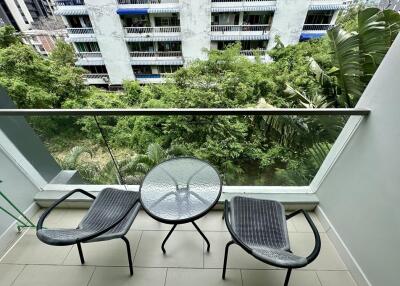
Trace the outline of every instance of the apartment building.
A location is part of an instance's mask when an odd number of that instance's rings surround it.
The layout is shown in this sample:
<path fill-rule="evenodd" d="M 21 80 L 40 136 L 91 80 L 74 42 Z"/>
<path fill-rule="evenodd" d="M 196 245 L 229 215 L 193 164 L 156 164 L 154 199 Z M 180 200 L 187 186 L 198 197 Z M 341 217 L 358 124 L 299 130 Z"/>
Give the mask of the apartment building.
<path fill-rule="evenodd" d="M 322 36 L 335 23 L 339 10 L 346 8 L 346 2 L 339 0 L 195 0 L 55 0 L 57 7 L 56 14 L 62 15 L 68 31 L 68 41 L 74 44 L 78 57 L 77 64 L 89 70 L 86 79 L 89 84 L 120 86 L 124 80 L 136 79 L 142 83 L 161 82 L 166 75 L 196 59 L 205 59 L 209 49 L 223 49 L 228 45 L 235 42 L 242 42 L 242 54 L 252 59 L 256 50 L 263 60 L 268 60 L 266 51 L 274 47 L 276 35 L 286 45 Z"/>

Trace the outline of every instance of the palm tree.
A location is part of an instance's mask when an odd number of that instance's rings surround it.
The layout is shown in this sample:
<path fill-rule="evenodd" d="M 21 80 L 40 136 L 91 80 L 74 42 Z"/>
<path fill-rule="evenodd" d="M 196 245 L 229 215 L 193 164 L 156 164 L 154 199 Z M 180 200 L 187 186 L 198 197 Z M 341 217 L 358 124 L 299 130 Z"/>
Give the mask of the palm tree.
<path fill-rule="evenodd" d="M 358 26 L 356 31 L 350 33 L 338 26 L 332 29 L 327 32 L 333 52 L 333 57 L 335 66 L 330 73 L 337 78 L 340 89 L 339 93 L 336 95 L 340 103 L 348 107 L 354 107 L 363 91 L 375 72 L 400 30 L 400 14 L 392 10 L 384 10 L 382 11 L 377 8 L 367 8 L 358 12 Z"/>

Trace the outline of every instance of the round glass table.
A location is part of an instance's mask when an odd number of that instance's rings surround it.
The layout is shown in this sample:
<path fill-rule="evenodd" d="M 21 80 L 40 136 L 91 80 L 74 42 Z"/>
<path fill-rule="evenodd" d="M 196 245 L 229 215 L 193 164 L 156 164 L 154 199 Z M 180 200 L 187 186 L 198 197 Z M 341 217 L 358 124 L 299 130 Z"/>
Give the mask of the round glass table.
<path fill-rule="evenodd" d="M 143 209 L 152 217 L 157 220 L 164 223 L 172 224 L 173 226 L 163 242 L 161 247 L 163 252 L 165 253 L 164 245 L 178 224 L 192 223 L 207 243 L 207 252 L 210 248 L 210 243 L 206 237 L 194 221 L 203 216 L 215 206 L 221 194 L 222 188 L 221 180 L 216 170 L 208 163 L 195 158 L 184 157 L 167 160 L 154 167 L 145 177 L 140 187 L 140 198 Z"/>

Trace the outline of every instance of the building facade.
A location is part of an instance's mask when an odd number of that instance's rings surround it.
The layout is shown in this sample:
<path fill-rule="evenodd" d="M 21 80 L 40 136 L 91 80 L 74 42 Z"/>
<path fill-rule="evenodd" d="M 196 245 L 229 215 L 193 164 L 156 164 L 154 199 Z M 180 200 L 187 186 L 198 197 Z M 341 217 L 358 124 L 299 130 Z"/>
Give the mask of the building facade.
<path fill-rule="evenodd" d="M 78 57 L 77 65 L 87 68 L 87 84 L 98 84 L 121 85 L 124 80 L 136 79 L 142 83 L 155 82 L 162 82 L 164 76 L 196 59 L 205 59 L 209 49 L 223 49 L 231 43 L 240 42 L 242 46 L 242 54 L 254 59 L 254 49 L 264 60 L 268 60 L 266 51 L 274 47 L 277 35 L 285 46 L 324 35 L 328 29 L 334 25 L 339 11 L 347 6 L 342 0 L 208 0 L 56 0 L 57 9 L 55 14 L 62 15 L 68 31 L 68 41 L 74 44 Z"/>
<path fill-rule="evenodd" d="M 0 26 L 7 24 L 13 25 L 16 30 L 22 32 L 29 30 L 33 27 L 35 22 L 39 22 L 43 18 L 47 18 L 53 15 L 54 4 L 50 0 L 0 0 Z"/>

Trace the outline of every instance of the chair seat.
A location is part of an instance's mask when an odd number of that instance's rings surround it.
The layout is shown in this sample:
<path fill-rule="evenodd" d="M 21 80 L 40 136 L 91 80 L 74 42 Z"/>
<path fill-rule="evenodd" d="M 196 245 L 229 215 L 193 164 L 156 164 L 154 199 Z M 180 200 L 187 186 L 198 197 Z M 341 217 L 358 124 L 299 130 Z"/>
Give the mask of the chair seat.
<path fill-rule="evenodd" d="M 37 233 L 38 238 L 42 241 L 52 245 L 69 245 L 76 244 L 78 240 L 87 237 L 92 234 L 107 228 L 117 221 L 128 212 L 124 219 L 114 227 L 108 231 L 90 240 L 83 242 L 90 242 L 107 240 L 124 236 L 128 231 L 140 209 L 139 196 L 138 192 L 124 191 L 109 188 L 103 190 L 94 201 L 84 218 L 82 220 L 77 229 L 40 229 Z"/>
<path fill-rule="evenodd" d="M 234 197 L 231 201 L 231 224 L 234 231 L 239 238 L 249 247 L 261 253 L 264 248 L 289 251 L 290 247 L 288 234 L 284 207 L 281 203 L 274 201 L 242 197 Z"/>

